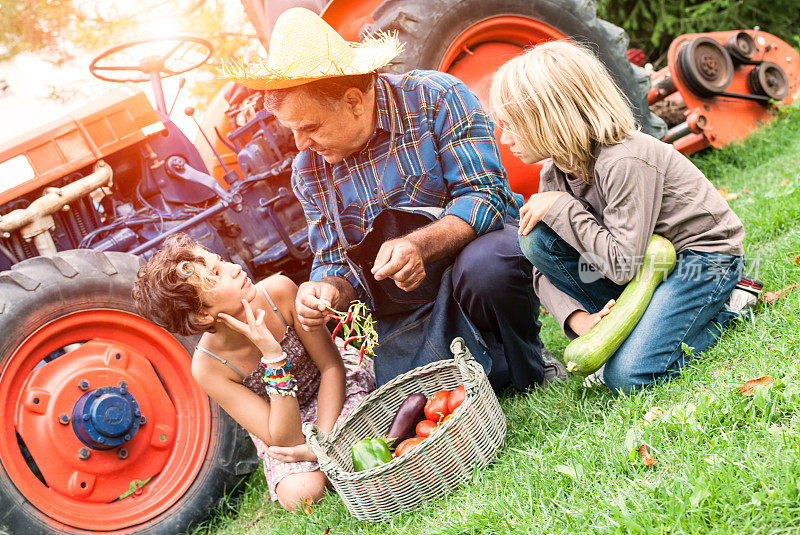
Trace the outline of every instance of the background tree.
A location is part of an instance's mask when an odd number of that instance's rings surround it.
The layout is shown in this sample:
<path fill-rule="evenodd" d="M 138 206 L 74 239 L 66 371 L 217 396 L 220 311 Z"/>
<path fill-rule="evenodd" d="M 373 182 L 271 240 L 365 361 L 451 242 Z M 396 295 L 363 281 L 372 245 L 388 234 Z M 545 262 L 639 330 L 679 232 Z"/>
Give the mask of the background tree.
<path fill-rule="evenodd" d="M 763 30 L 773 34 L 796 47 L 800 46 L 797 30 L 800 25 L 800 5 L 797 0 L 598 0 L 598 16 L 623 27 L 631 38 L 631 46 L 642 49 L 656 68 L 665 67 L 668 48 L 674 37 L 687 33 L 742 29 L 751 29 L 757 25 Z"/>
<path fill-rule="evenodd" d="M 34 53 L 57 65 L 62 65 L 80 58 L 84 60 L 115 44 L 140 38 L 179 33 L 194 35 L 209 40 L 215 49 L 212 57 L 203 67 L 191 73 L 187 87 L 201 105 L 212 97 L 226 81 L 218 78 L 216 71 L 222 58 L 237 57 L 249 58 L 260 55 L 261 46 L 241 4 L 235 1 L 177 0 L 148 0 L 133 2 L 126 0 L 114 0 L 99 2 L 80 0 L 0 0 L 0 60 L 7 59 L 24 52 Z M 50 87 L 51 97 L 64 100 L 79 89 L 63 87 Z"/>

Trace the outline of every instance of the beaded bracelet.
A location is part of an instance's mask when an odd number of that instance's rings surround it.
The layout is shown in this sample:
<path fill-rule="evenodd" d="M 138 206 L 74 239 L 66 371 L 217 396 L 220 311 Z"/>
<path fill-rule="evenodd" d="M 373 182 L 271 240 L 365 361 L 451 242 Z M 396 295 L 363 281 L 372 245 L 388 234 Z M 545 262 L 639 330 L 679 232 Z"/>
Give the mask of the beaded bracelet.
<path fill-rule="evenodd" d="M 273 359 L 267 359 L 266 357 L 262 356 L 261 361 L 263 364 L 268 365 L 277 363 L 287 359 L 288 358 L 287 354 L 284 350 L 280 356 Z"/>

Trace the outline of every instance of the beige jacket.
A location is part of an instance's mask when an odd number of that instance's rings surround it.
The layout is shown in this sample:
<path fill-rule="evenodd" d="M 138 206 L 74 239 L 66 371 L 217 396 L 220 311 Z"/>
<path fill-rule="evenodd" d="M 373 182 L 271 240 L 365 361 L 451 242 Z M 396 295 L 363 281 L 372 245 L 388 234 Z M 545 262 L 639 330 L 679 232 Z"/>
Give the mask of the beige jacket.
<path fill-rule="evenodd" d="M 580 253 L 592 253 L 592 258 L 600 260 L 598 267 L 605 276 L 617 284 L 623 285 L 630 281 L 637 272 L 651 235 L 657 233 L 670 240 L 678 252 L 688 249 L 742 256 L 745 231 L 741 222 L 709 180 L 685 157 L 669 145 L 643 133 L 637 133 L 620 144 L 600 147 L 590 171 L 593 178 L 592 185 L 565 173 L 548 160 L 542 168 L 539 191 L 566 191 L 551 206 L 542 221 Z M 564 323 L 571 313 L 583 309 L 579 302 L 554 287 L 541 273 L 534 269 L 534 287 L 542 303 L 556 318 L 569 337 L 576 336 Z"/>

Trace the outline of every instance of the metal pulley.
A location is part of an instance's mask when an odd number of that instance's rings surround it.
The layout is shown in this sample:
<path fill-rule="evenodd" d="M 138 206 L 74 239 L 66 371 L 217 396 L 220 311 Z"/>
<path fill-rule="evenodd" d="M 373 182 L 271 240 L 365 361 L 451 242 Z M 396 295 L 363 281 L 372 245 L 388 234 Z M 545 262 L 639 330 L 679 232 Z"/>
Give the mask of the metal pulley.
<path fill-rule="evenodd" d="M 757 51 L 757 46 L 753 36 L 744 31 L 739 31 L 728 39 L 725 43 L 724 47 L 729 53 L 734 64 L 745 64 L 751 62 Z"/>
<path fill-rule="evenodd" d="M 768 97 L 775 100 L 782 100 L 788 96 L 789 88 L 789 81 L 785 72 L 780 66 L 775 63 L 767 61 L 763 61 L 752 69 L 747 77 L 747 83 L 748 87 L 752 93 Z"/>
<path fill-rule="evenodd" d="M 733 79 L 734 67 L 731 57 L 726 49 L 719 43 L 708 37 L 699 37 L 687 43 L 677 52 L 677 65 L 679 73 L 691 91 L 698 95 L 705 97 L 712 97 L 725 91 Z"/>

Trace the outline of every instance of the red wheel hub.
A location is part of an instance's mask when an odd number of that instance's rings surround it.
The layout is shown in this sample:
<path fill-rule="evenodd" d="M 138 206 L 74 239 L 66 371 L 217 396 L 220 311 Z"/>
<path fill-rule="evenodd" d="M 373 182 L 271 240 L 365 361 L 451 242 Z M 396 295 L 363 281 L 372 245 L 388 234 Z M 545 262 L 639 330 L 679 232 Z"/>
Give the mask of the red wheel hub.
<path fill-rule="evenodd" d="M 50 489 L 65 495 L 91 502 L 107 503 L 117 498 L 127 490 L 130 482 L 136 480 L 144 481 L 159 473 L 167 460 L 176 422 L 175 410 L 149 361 L 133 348 L 120 342 L 93 340 L 46 365 L 34 370 L 23 387 L 16 417 L 17 429 Z M 144 426 L 130 439 L 114 449 L 108 450 L 88 445 L 77 437 L 75 427 L 83 421 L 63 423 L 73 417 L 73 409 L 83 396 L 102 393 L 95 385 L 105 387 L 127 384 L 127 391 L 138 400 L 141 414 L 146 418 Z M 82 389 L 88 384 L 89 391 Z"/>
<path fill-rule="evenodd" d="M 15 485 L 37 509 L 55 521 L 78 528 L 106 531 L 135 526 L 163 512 L 184 494 L 201 468 L 208 445 L 211 421 L 207 397 L 191 378 L 190 360 L 183 347 L 169 334 L 135 315 L 116 310 L 89 310 L 66 315 L 46 324 L 24 341 L 7 363 L 0 380 L 3 421 L 0 431 L 0 459 Z M 140 411 L 136 427 L 132 426 L 108 449 L 93 448 L 76 436 L 77 423 L 72 421 L 74 408 L 81 398 L 94 391 L 99 399 L 131 400 L 130 409 Z M 105 418 L 106 432 L 111 434 L 122 413 L 118 402 L 97 402 L 92 419 Z M 77 411 L 74 415 L 89 420 L 89 413 Z M 60 350 L 68 352 L 56 358 L 50 358 Z"/>
<path fill-rule="evenodd" d="M 501 65 L 513 57 L 523 52 L 525 48 L 544 42 L 566 38 L 566 36 L 554 28 L 537 20 L 519 16 L 499 16 L 484 20 L 472 26 L 460 34 L 446 51 L 438 69 L 450 73 L 464 81 L 477 96 L 485 109 L 489 109 L 489 91 L 494 74 Z M 498 143 L 502 163 L 507 172 L 511 189 L 527 197 L 538 191 L 540 164 L 526 165 L 513 155 L 508 148 Z M 499 142 L 500 134 L 499 127 L 495 127 L 495 136 Z"/>

